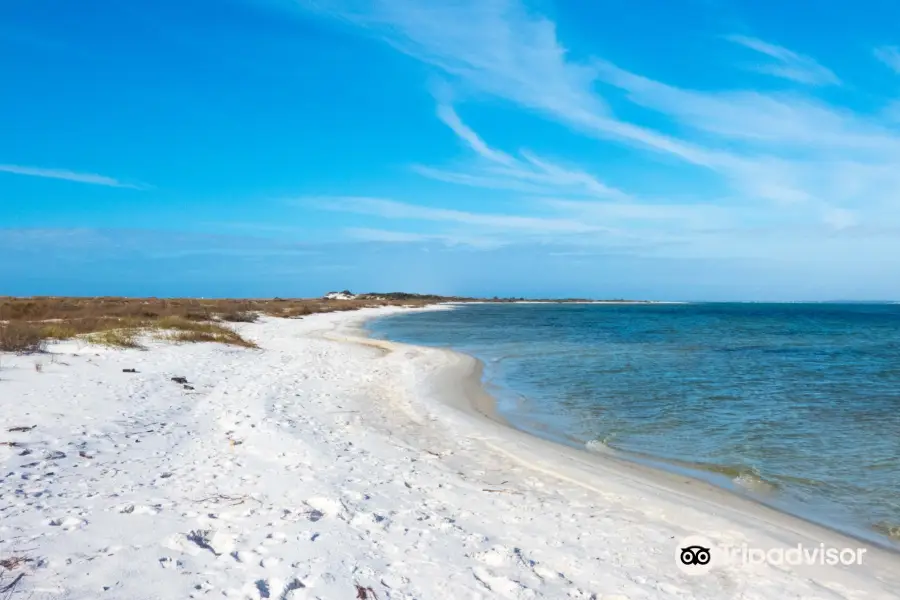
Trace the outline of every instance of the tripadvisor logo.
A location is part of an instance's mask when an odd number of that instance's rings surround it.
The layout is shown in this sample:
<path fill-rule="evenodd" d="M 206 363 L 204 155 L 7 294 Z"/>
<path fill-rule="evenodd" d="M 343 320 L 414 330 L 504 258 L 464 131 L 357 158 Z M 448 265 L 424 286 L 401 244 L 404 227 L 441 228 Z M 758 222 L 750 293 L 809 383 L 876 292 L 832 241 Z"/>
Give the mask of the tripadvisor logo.
<path fill-rule="evenodd" d="M 717 567 L 731 565 L 740 567 L 767 564 L 778 567 L 785 566 L 818 565 L 833 566 L 842 565 L 846 566 L 862 564 L 867 548 L 846 548 L 828 547 L 824 543 L 813 546 L 798 545 L 790 547 L 774 547 L 766 549 L 743 544 L 739 545 L 715 545 L 703 536 L 689 536 L 677 544 L 674 550 L 676 566 L 685 573 L 691 575 L 702 575 Z"/>
<path fill-rule="evenodd" d="M 707 573 L 716 566 L 720 565 L 722 556 L 713 545 L 711 541 L 701 536 L 690 536 L 681 540 L 675 547 L 675 563 L 680 570 L 689 575 L 701 575 Z"/>
<path fill-rule="evenodd" d="M 683 565 L 689 565 L 693 566 L 697 565 L 702 566 L 708 565 L 711 559 L 710 548 L 699 545 L 692 545 L 680 549 L 680 560 Z"/>

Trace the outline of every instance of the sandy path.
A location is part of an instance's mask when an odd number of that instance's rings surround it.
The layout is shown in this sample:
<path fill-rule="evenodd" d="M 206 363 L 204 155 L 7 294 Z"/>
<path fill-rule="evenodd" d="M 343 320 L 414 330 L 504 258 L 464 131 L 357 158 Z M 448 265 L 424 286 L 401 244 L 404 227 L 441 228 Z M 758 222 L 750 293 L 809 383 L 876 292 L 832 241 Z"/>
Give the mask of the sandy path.
<path fill-rule="evenodd" d="M 596 598 L 602 600 L 658 598 L 760 598 L 849 599 L 898 597 L 900 564 L 895 556 L 873 552 L 863 567 L 782 568 L 734 566 L 691 578 L 675 568 L 674 547 L 683 536 L 700 532 L 717 542 L 743 540 L 761 544 L 847 540 L 707 493 L 700 500 L 673 484 L 649 480 L 625 468 L 598 466 L 570 452 L 506 430 L 465 409 L 457 396 L 461 372 L 473 368 L 470 362 L 440 351 L 401 347 L 392 352 L 336 340 L 353 334 L 344 328 L 360 316 L 343 314 L 286 321 L 270 319 L 240 328 L 263 348 L 258 351 L 211 345 L 153 345 L 149 351 L 114 351 L 63 343 L 51 357 L 2 357 L 0 372 L 0 442 L 16 442 L 17 446 L 0 446 L 0 559 L 18 554 L 32 559 L 26 567 L 4 572 L 3 583 L 24 572 L 12 598 L 379 598 Z M 170 380 L 174 375 L 187 377 L 191 390 Z M 6 432 L 11 426 L 33 426 L 29 432 Z"/>

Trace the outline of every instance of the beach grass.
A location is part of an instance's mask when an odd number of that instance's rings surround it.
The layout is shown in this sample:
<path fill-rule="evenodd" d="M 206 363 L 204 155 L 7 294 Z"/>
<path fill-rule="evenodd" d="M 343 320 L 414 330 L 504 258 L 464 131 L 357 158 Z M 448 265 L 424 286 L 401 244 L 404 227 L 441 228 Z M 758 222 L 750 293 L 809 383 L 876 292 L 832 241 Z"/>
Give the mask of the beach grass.
<path fill-rule="evenodd" d="M 62 322 L 55 322 L 41 326 L 40 329 L 41 336 L 45 339 L 56 340 L 65 340 L 70 339 L 80 334 L 77 328 L 68 323 Z"/>
<path fill-rule="evenodd" d="M 101 345 L 118 348 L 141 348 L 142 346 L 139 341 L 140 334 L 140 330 L 129 328 L 123 329 L 110 329 L 99 332 L 87 334 L 84 338 L 88 341 Z"/>
<path fill-rule="evenodd" d="M 0 297 L 0 351 L 20 353 L 41 352 L 48 342 L 80 338 L 92 343 L 121 348 L 139 348 L 141 336 L 156 333 L 161 338 L 179 342 L 214 342 L 255 349 L 255 344 L 224 323 L 254 323 L 263 315 L 285 318 L 298 318 L 313 314 L 382 306 L 422 306 L 435 302 L 439 297 L 392 294 L 383 297 L 372 294 L 349 300 L 319 299 L 232 299 L 81 297 Z"/>
<path fill-rule="evenodd" d="M 233 322 L 252 323 L 258 321 L 259 317 L 258 313 L 251 311 L 235 311 L 221 314 L 219 317 L 222 321 Z"/>
<path fill-rule="evenodd" d="M 168 339 L 178 342 L 214 342 L 250 348 L 259 348 L 256 344 L 242 337 L 234 331 L 226 330 L 219 332 L 195 331 L 179 331 L 169 336 Z"/>
<path fill-rule="evenodd" d="M 256 344 L 240 336 L 235 330 L 216 322 L 205 322 L 193 321 L 183 317 L 171 316 L 160 319 L 154 323 L 155 327 L 163 331 L 167 330 L 172 332 L 165 338 L 179 342 L 215 342 L 250 348 L 257 348 Z"/>
<path fill-rule="evenodd" d="M 41 327 L 26 322 L 14 321 L 4 323 L 0 323 L 0 351 L 20 353 L 29 353 L 38 352 L 43 349 L 44 342 Z"/>

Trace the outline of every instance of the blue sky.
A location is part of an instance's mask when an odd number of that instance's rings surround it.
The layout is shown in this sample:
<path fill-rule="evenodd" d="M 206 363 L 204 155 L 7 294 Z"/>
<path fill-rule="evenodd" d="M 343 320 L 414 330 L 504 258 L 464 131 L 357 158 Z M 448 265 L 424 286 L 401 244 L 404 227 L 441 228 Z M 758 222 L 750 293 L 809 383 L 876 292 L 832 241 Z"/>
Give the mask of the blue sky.
<path fill-rule="evenodd" d="M 196 0 L 148 2 L 9 0 L 0 5 L 0 294 L 93 294 L 238 296 L 317 295 L 338 288 L 490 295 L 645 297 L 669 299 L 752 300 L 900 298 L 900 6 L 890 0 L 815 3 L 723 0 L 569 0 Z"/>

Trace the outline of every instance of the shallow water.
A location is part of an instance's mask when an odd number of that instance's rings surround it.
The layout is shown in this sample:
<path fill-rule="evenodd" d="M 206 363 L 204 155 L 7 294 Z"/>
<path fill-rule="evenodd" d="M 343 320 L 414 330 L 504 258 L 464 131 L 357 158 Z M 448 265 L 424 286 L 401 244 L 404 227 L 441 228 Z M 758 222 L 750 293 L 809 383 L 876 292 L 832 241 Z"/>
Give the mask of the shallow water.
<path fill-rule="evenodd" d="M 463 306 L 451 311 L 405 313 L 378 319 L 368 325 L 374 336 L 408 343 L 455 348 L 485 361 L 485 380 L 502 414 L 516 426 L 542 436 L 600 452 L 613 451 L 660 468 L 692 474 L 777 507 L 855 535 L 895 545 L 900 544 L 900 305 L 846 304 L 693 304 L 677 305 L 485 304 Z"/>

